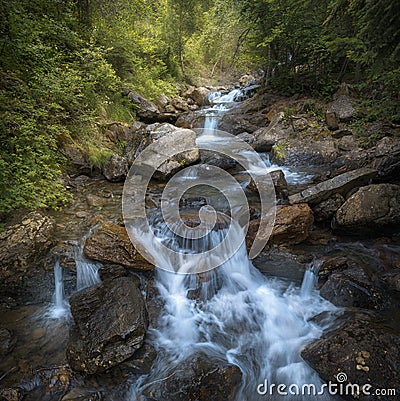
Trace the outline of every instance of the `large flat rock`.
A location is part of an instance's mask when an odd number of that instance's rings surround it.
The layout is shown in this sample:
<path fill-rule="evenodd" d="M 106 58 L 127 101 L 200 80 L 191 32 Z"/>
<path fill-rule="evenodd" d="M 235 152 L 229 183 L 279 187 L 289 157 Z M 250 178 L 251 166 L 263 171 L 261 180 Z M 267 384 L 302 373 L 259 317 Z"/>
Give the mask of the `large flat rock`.
<path fill-rule="evenodd" d="M 344 196 L 349 193 L 352 189 L 367 185 L 371 180 L 375 178 L 377 174 L 377 170 L 369 168 L 362 168 L 344 173 L 333 178 L 310 187 L 296 194 L 289 196 L 289 200 L 290 204 L 307 203 L 315 205 L 331 197 L 332 195 L 337 194 Z"/>

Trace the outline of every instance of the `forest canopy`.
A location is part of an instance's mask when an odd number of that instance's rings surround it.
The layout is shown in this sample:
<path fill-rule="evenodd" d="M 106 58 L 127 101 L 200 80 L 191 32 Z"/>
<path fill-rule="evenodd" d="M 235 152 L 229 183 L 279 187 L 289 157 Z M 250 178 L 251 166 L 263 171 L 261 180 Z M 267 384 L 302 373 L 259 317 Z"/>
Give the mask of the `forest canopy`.
<path fill-rule="evenodd" d="M 374 109 L 371 117 L 400 122 L 396 104 L 400 90 L 400 1 L 370 0 L 220 0 L 211 1 L 186 0 L 1 0 L 0 23 L 0 94 L 1 98 L 0 151 L 0 213 L 19 208 L 58 207 L 69 200 L 62 179 L 65 168 L 65 158 L 59 150 L 60 144 L 68 141 L 85 150 L 95 167 L 104 162 L 109 153 L 96 142 L 96 133 L 103 120 L 129 121 L 134 118 L 134 111 L 122 94 L 128 88 L 150 99 L 156 99 L 162 92 L 170 96 L 177 95 L 183 84 L 218 83 L 221 77 L 235 77 L 249 71 L 264 71 L 264 84 L 282 94 L 307 94 L 316 97 L 330 96 L 342 81 L 350 82 Z"/>

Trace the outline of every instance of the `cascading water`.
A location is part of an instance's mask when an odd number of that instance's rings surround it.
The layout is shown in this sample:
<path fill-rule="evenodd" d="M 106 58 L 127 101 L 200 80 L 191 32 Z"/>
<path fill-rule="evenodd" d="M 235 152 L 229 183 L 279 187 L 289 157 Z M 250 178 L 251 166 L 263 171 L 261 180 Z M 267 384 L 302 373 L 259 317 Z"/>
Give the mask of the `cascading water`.
<path fill-rule="evenodd" d="M 234 106 L 236 101 L 244 94 L 240 89 L 234 89 L 227 94 L 223 95 L 219 92 L 212 92 L 209 96 L 209 100 L 213 107 L 204 110 L 205 116 L 204 128 L 206 131 L 205 135 L 212 135 L 217 128 L 219 118 L 222 113 L 230 109 Z"/>
<path fill-rule="evenodd" d="M 98 271 L 102 264 L 88 260 L 83 254 L 83 249 L 81 245 L 74 245 L 74 257 L 76 269 L 76 290 L 78 291 L 96 284 L 100 282 Z M 53 319 L 57 319 L 68 318 L 70 315 L 70 308 L 69 303 L 64 291 L 64 281 L 62 268 L 58 259 L 57 259 L 54 265 L 54 277 L 55 287 L 52 302 L 49 311 L 48 316 Z"/>
<path fill-rule="evenodd" d="M 76 245 L 74 251 L 75 263 L 76 267 L 77 277 L 76 287 L 77 291 L 78 291 L 96 284 L 100 282 L 98 271 L 102 264 L 88 260 L 83 254 L 83 250 L 82 246 Z"/>
<path fill-rule="evenodd" d="M 244 243 L 239 250 L 228 260 L 216 269 L 206 273 L 200 284 L 197 275 L 175 274 L 158 269 L 156 279 L 158 291 L 165 305 L 158 326 L 151 331 L 151 338 L 160 355 L 151 374 L 143 380 L 135 396 L 140 397 L 140 392 L 146 389 L 147 384 L 166 377 L 174 371 L 181 362 L 197 352 L 203 352 L 211 358 L 221 358 L 240 367 L 243 375 L 242 385 L 237 396 L 237 401 L 248 401 L 265 400 L 265 397 L 257 393 L 257 386 L 263 382 L 291 385 L 315 384 L 318 388 L 322 383 L 318 376 L 300 357 L 301 348 L 310 341 L 319 337 L 325 328 L 311 321 L 313 317 L 323 312 L 334 313 L 336 309 L 333 305 L 321 298 L 316 291 L 312 291 L 309 282 L 302 287 L 288 286 L 281 280 L 264 277 L 249 261 Z M 218 243 L 224 237 L 226 229 L 210 232 L 209 237 L 198 240 L 199 251 Z M 163 230 L 159 228 L 159 235 L 177 250 L 182 250 L 182 245 L 178 242 L 171 242 L 171 234 L 167 228 Z M 276 394 L 269 398 L 269 400 L 286 399 Z M 294 397 L 290 399 L 306 400 L 308 397 Z"/>
<path fill-rule="evenodd" d="M 154 255 L 157 267 L 155 282 L 163 306 L 157 326 L 150 329 L 150 341 L 158 352 L 158 357 L 150 374 L 141 377 L 132 388 L 130 400 L 147 400 L 147 390 L 156 383 L 166 380 L 174 374 L 184 360 L 192 358 L 194 354 L 203 353 L 211 359 L 223 360 L 238 366 L 242 373 L 242 381 L 236 397 L 236 401 L 287 400 L 310 400 L 310 395 L 284 396 L 276 392 L 266 394 L 258 391 L 264 384 L 293 386 L 314 385 L 317 390 L 322 386 L 321 378 L 302 360 L 300 353 L 304 345 L 319 337 L 333 319 L 313 321 L 314 317 L 324 312 L 331 316 L 339 310 L 321 297 L 315 289 L 317 271 L 310 268 L 306 271 L 302 288 L 276 278 L 268 278 L 255 268 L 248 258 L 243 230 L 233 219 L 230 223 L 235 229 L 235 244 L 242 244 L 239 248 L 230 241 L 224 241 L 225 246 L 216 257 L 222 261 L 217 268 L 198 274 L 185 274 L 195 270 L 181 262 L 185 259 L 175 259 L 172 268 L 170 261 L 161 254 Z M 217 225 L 206 235 L 195 240 L 183 240 L 174 234 L 161 218 L 151 220 L 152 229 L 158 240 L 177 252 L 202 254 L 205 250 L 213 248 L 225 238 L 228 230 L 224 225 Z M 217 148 L 223 145 L 216 129 L 220 113 L 228 109 L 240 94 L 236 89 L 227 95 L 213 94 L 210 99 L 216 106 L 207 110 L 204 131 L 198 138 L 197 143 L 212 142 Z M 141 244 L 150 251 L 154 245 L 154 238 L 149 237 Z M 318 395 L 318 400 L 332 400 L 331 395 Z M 189 174 L 178 179 L 192 180 L 195 175 Z M 264 157 L 266 168 L 272 167 L 268 159 Z M 199 259 L 199 263 L 208 263 Z"/>
<path fill-rule="evenodd" d="M 65 297 L 64 290 L 64 285 L 62 268 L 60 265 L 59 260 L 57 260 L 54 265 L 54 274 L 55 288 L 53 296 L 52 304 L 51 304 L 49 313 L 50 317 L 56 319 L 68 317 L 70 312 L 69 303 Z"/>

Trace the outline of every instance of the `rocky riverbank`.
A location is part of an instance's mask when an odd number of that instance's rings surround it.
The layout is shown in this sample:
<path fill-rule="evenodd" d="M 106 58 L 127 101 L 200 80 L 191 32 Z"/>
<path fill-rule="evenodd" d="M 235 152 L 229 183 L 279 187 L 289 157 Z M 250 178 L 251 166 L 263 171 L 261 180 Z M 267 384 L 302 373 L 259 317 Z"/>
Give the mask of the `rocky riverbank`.
<path fill-rule="evenodd" d="M 148 340 L 148 334 L 157 324 L 163 305 L 154 282 L 154 266 L 144 260 L 134 248 L 125 230 L 121 212 L 122 184 L 132 163 L 141 151 L 161 137 L 175 138 L 174 146 L 188 143 L 192 150 L 166 160 L 156 172 L 156 179 L 149 187 L 145 205 L 150 212 L 159 208 L 166 180 L 185 166 L 204 163 L 206 155 L 196 147 L 194 128 L 199 127 L 204 116 L 195 110 L 207 104 L 210 88 L 190 88 L 178 99 L 161 98 L 157 105 L 131 92 L 127 95 L 137 107 L 141 121 L 128 126 L 117 123 L 107 125 L 106 133 L 114 153 L 100 171 L 92 171 L 84 156 L 74 148 L 66 152 L 74 171 L 68 179 L 68 185 L 76 200 L 65 210 L 57 212 L 40 211 L 28 213 L 9 222 L 1 233 L 0 300 L 3 320 L 0 324 L 0 400 L 109 400 L 126 396 L 131 381 L 152 369 L 158 353 Z M 305 347 L 301 356 L 327 381 L 335 381 L 338 372 L 345 372 L 350 383 L 370 384 L 375 388 L 395 388 L 399 394 L 400 329 L 398 308 L 400 304 L 400 240 L 398 227 L 400 222 L 400 129 L 380 122 L 364 128 L 373 136 L 378 130 L 381 137 L 368 147 L 362 146 L 352 127 L 358 105 L 347 86 L 343 86 L 329 104 L 295 98 L 286 99 L 271 93 L 260 91 L 223 115 L 219 127 L 243 138 L 258 152 L 268 152 L 271 161 L 278 166 L 273 180 L 278 199 L 276 222 L 267 246 L 253 263 L 261 272 L 297 283 L 310 262 L 318 265 L 320 295 L 344 310 L 333 330 Z M 218 359 L 211 361 L 200 354 L 185 362 L 171 380 L 156 386 L 150 382 L 145 395 L 148 400 L 233 399 L 242 374 L 237 366 Z M 70 297 L 71 321 L 47 323 L 45 310 L 51 299 L 53 288 L 52 270 L 57 259 L 63 269 L 66 295 Z M 76 292 L 76 247 L 80 248 L 88 260 L 101 262 L 100 284 Z M 288 167 L 301 170 L 307 168 L 313 175 L 308 183 L 287 183 L 282 170 Z M 259 228 L 259 207 L 257 200 L 250 204 L 252 217 L 247 238 L 249 244 Z M 238 167 L 219 158 L 218 163 L 234 174 L 239 173 Z M 246 190 L 251 203 L 257 196 L 257 190 L 249 180 Z M 186 204 L 201 204 L 202 200 L 188 197 Z M 54 359 L 42 353 L 41 349 L 54 353 Z M 36 318 L 31 330 L 25 326 Z M 122 150 L 116 151 L 119 143 L 125 144 Z M 360 400 L 376 399 L 361 395 Z M 198 281 L 209 280 L 205 274 Z"/>

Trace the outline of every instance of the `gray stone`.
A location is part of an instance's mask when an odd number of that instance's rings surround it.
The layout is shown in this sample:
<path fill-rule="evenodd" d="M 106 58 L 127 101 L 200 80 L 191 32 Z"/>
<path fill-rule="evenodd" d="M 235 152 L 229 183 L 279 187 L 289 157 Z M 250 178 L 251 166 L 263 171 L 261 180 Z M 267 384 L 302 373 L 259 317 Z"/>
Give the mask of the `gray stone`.
<path fill-rule="evenodd" d="M 272 147 L 277 144 L 281 141 L 285 139 L 294 134 L 293 129 L 289 126 L 284 125 L 283 121 L 285 116 L 283 112 L 276 114 L 273 118 L 268 127 L 260 129 L 254 132 L 255 142 L 251 145 L 256 151 L 265 152 L 271 151 Z"/>
<path fill-rule="evenodd" d="M 242 375 L 241 371 L 237 366 L 224 361 L 215 360 L 202 354 L 198 354 L 191 357 L 173 368 L 166 371 L 164 376 L 168 376 L 169 380 L 152 380 L 150 375 L 150 384 L 144 383 L 145 391 L 145 395 L 149 401 L 186 401 L 190 400 L 203 401 L 233 401 L 235 398 L 235 391 L 240 383 Z"/>
<path fill-rule="evenodd" d="M 313 209 L 314 217 L 317 222 L 327 221 L 331 219 L 339 208 L 345 201 L 342 195 L 337 193 L 331 197 L 324 201 L 314 206 Z"/>
<path fill-rule="evenodd" d="M 400 222 L 400 186 L 392 184 L 376 184 L 367 186 L 361 188 L 355 193 L 336 211 L 335 228 L 352 232 L 374 232 L 381 233 L 381 230 L 388 229 L 397 229 Z"/>
<path fill-rule="evenodd" d="M 389 329 L 373 324 L 370 320 L 358 318 L 348 322 L 344 326 L 325 335 L 320 339 L 306 346 L 301 353 L 302 357 L 318 372 L 324 381 L 340 382 L 335 379 L 340 371 L 347 375 L 347 379 L 343 384 L 351 383 L 360 385 L 360 389 L 367 384 L 371 385 L 371 395 L 374 389 L 396 389 L 396 394 L 400 394 L 400 338 Z M 373 401 L 377 399 L 374 394 L 369 396 L 361 392 L 357 399 L 365 401 Z M 392 400 L 396 397 L 385 397 L 384 400 Z"/>
<path fill-rule="evenodd" d="M 329 198 L 334 194 L 340 193 L 344 197 L 350 190 L 367 184 L 376 176 L 377 172 L 376 170 L 368 168 L 363 168 L 345 173 L 306 189 L 296 194 L 289 196 L 289 200 L 291 204 L 304 203 L 309 203 L 315 205 Z"/>
<path fill-rule="evenodd" d="M 129 170 L 128 160 L 124 157 L 114 153 L 108 161 L 104 164 L 102 168 L 102 172 L 106 179 L 111 182 L 115 182 L 124 181 Z"/>
<path fill-rule="evenodd" d="M 71 311 L 74 319 L 74 324 L 71 328 L 66 354 L 69 363 L 72 369 L 89 374 L 104 371 L 132 357 L 144 344 L 148 322 L 145 304 L 139 289 L 131 279 L 126 277 L 119 277 L 86 289 L 77 293 L 70 298 Z"/>

